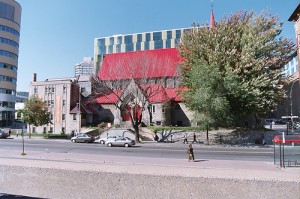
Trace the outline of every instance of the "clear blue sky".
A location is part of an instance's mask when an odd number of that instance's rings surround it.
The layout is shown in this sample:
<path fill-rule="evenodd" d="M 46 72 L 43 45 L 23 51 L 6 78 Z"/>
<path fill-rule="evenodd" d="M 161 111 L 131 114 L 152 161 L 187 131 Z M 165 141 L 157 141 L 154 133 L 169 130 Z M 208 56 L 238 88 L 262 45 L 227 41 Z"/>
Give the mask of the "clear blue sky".
<path fill-rule="evenodd" d="M 115 34 L 127 34 L 141 32 L 179 28 L 190 27 L 193 22 L 208 23 L 210 14 L 211 4 L 211 0 L 118 0 L 16 0 L 22 5 L 22 14 L 18 77 L 17 88 L 18 91 L 28 91 L 29 85 L 32 80 L 32 74 L 36 72 L 38 81 L 42 81 L 48 78 L 67 77 L 74 77 L 74 65 L 81 62 L 84 56 L 94 56 L 94 38 L 114 35 Z M 237 11 L 253 11 L 257 13 L 267 9 L 273 15 L 279 15 L 280 21 L 284 22 L 284 29 L 281 36 L 295 40 L 295 35 L 293 23 L 287 21 L 290 16 L 300 2 L 297 0 L 214 0 L 213 4 L 215 17 L 216 21 Z"/>

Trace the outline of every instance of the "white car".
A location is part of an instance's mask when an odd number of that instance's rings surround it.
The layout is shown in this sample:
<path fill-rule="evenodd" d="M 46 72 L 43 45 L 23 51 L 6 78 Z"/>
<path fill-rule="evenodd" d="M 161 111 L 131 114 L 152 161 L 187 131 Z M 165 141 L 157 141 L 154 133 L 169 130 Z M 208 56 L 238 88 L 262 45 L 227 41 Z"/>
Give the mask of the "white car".
<path fill-rule="evenodd" d="M 5 138 L 9 137 L 9 133 L 2 130 L 0 130 L 0 138 Z"/>
<path fill-rule="evenodd" d="M 135 141 L 130 139 L 131 138 L 125 137 L 119 137 L 119 138 L 109 140 L 108 139 L 106 143 L 108 144 L 105 144 L 109 147 L 114 146 L 122 146 L 127 147 L 135 145 Z"/>
<path fill-rule="evenodd" d="M 100 136 L 96 137 L 95 142 L 102 144 L 104 144 L 109 140 L 114 140 L 114 139 L 122 137 L 123 136 L 115 135 L 109 135 L 111 136 L 103 137 L 101 138 Z"/>

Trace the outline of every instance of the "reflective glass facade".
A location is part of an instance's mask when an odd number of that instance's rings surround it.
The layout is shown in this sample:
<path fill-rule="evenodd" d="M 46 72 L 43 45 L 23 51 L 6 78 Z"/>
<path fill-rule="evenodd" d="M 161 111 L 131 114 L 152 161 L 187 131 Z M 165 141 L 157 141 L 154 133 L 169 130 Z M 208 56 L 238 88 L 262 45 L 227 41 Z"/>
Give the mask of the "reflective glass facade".
<path fill-rule="evenodd" d="M 187 28 L 183 29 L 177 29 L 157 31 L 150 32 L 140 33 L 125 35 L 115 35 L 110 37 L 96 38 L 95 41 L 95 56 L 94 60 L 95 69 L 96 75 L 100 67 L 106 54 L 110 54 L 115 53 L 136 51 L 149 50 L 171 48 L 175 48 L 184 32 L 193 29 L 191 28 Z"/>

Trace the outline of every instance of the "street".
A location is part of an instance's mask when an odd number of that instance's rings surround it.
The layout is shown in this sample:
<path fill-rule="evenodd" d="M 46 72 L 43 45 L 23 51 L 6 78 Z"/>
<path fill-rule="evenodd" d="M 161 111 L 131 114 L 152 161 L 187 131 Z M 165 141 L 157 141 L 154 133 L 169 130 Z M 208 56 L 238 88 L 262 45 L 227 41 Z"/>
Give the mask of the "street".
<path fill-rule="evenodd" d="M 48 140 L 31 138 L 33 139 L 25 139 L 25 153 L 29 154 L 31 152 L 44 154 L 45 153 L 55 153 L 67 155 L 68 154 L 73 155 L 80 154 L 83 158 L 84 155 L 105 156 L 114 156 L 146 158 L 182 159 L 187 159 L 187 151 L 188 145 L 180 143 L 148 143 L 138 144 L 132 147 L 127 148 L 123 147 L 108 147 L 104 145 L 96 143 L 73 143 L 68 140 Z M 257 161 L 269 162 L 273 162 L 273 147 L 237 147 L 215 146 L 209 146 L 201 144 L 193 144 L 194 151 L 196 159 L 227 160 Z M 10 138 L 8 139 L 0 139 L 0 150 L 4 150 L 8 153 L 12 150 L 22 152 L 22 138 Z M 10 155 L 8 154 L 0 154 L 0 158 L 4 155 L 6 157 Z"/>

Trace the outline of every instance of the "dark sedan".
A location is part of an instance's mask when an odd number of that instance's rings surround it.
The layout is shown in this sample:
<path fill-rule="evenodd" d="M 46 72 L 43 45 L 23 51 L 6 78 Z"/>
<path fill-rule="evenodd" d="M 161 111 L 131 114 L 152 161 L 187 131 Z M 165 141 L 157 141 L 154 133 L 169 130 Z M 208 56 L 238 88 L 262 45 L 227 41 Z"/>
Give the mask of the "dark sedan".
<path fill-rule="evenodd" d="M 85 143 L 90 143 L 94 141 L 95 139 L 92 137 L 86 134 L 82 133 L 81 133 L 76 136 L 71 138 L 71 141 L 74 143 L 82 142 Z"/>

